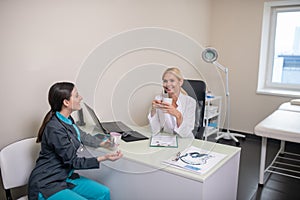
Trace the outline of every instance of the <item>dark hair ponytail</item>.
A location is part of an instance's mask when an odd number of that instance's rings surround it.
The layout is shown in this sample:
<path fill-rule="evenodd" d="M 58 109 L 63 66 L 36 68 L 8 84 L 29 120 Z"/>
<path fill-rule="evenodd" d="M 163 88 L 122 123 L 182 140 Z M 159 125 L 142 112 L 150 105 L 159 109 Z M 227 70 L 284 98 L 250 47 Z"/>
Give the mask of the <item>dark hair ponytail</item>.
<path fill-rule="evenodd" d="M 40 127 L 38 132 L 38 136 L 36 140 L 37 143 L 41 142 L 43 133 L 46 125 L 50 120 L 55 113 L 55 111 L 54 113 L 51 109 L 46 115 L 43 120 L 41 127 Z"/>
<path fill-rule="evenodd" d="M 66 98 L 66 100 L 70 100 L 71 95 L 74 88 L 74 84 L 69 82 L 58 82 L 51 86 L 51 87 L 48 94 L 48 101 L 50 105 L 51 109 L 46 115 L 43 120 L 41 127 L 39 129 L 37 138 L 36 142 L 41 142 L 43 133 L 44 133 L 44 130 L 47 124 L 55 113 L 57 111 L 61 111 L 63 104 L 63 102 Z"/>

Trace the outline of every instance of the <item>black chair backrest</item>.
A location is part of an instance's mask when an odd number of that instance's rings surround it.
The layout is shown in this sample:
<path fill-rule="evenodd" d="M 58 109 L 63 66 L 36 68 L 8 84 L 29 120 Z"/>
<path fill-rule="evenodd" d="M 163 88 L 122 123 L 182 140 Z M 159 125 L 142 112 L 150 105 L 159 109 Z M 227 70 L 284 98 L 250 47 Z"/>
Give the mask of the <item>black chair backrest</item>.
<path fill-rule="evenodd" d="M 195 136 L 195 138 L 200 139 L 202 140 L 205 127 L 203 126 L 204 118 L 205 105 L 206 91 L 206 85 L 204 81 L 200 80 L 184 80 L 182 87 L 187 93 L 187 94 L 195 99 L 197 103 L 196 107 L 195 120 L 195 126 L 193 132 Z"/>

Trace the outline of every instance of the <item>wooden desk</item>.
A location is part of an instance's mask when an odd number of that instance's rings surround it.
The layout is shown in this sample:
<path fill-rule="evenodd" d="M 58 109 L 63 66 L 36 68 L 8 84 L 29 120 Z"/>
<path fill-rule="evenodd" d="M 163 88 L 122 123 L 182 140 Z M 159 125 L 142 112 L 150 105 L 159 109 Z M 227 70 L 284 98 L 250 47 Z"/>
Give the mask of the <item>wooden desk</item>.
<path fill-rule="evenodd" d="M 179 199 L 186 199 L 191 200 L 195 199 L 216 200 L 231 200 L 236 199 L 237 193 L 240 153 L 240 148 L 204 141 L 178 138 L 178 148 L 167 148 L 149 147 L 149 140 L 138 141 L 127 143 L 122 141 L 119 148 L 124 154 L 123 158 L 115 162 L 105 162 L 101 164 L 101 168 L 96 170 L 81 170 L 80 174 L 98 181 L 111 188 L 111 200 L 135 200 L 170 199 L 174 200 Z M 169 167 L 161 163 L 167 159 L 191 145 L 227 155 L 225 159 L 220 162 L 208 172 L 202 175 L 194 173 L 173 167 Z M 89 149 L 94 156 L 103 154 L 108 150 L 100 149 Z M 149 128 L 134 127 L 134 129 L 144 134 L 149 136 Z"/>

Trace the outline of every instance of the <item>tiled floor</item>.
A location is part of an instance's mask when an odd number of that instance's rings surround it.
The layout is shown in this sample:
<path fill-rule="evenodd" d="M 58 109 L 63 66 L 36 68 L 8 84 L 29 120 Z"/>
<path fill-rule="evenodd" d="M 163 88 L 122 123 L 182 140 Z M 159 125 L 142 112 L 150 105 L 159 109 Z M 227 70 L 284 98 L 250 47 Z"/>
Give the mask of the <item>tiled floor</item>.
<path fill-rule="evenodd" d="M 239 178 L 238 193 L 237 199 L 240 200 L 293 200 L 300 199 L 300 179 L 297 179 L 285 177 L 279 175 L 273 174 L 268 178 L 263 187 L 258 186 L 259 165 L 260 159 L 261 139 L 253 135 L 247 135 L 246 139 L 240 139 L 241 154 Z M 280 142 L 275 140 L 268 140 L 267 157 L 267 163 L 271 162 L 272 158 L 276 153 L 279 148 Z M 300 144 L 291 143 L 287 142 L 286 147 L 288 151 L 293 152 L 300 154 Z M 0 200 L 5 199 L 5 195 L 3 189 L 2 182 L 0 182 Z M 235 142 L 231 141 L 224 140 L 220 140 L 220 143 L 231 145 L 235 145 Z M 213 140 L 213 138 L 209 138 L 209 140 Z"/>
<path fill-rule="evenodd" d="M 260 157 L 261 142 L 261 138 L 253 135 L 247 135 L 246 139 L 239 139 L 240 143 L 241 151 L 240 168 L 239 176 L 238 193 L 237 199 L 240 200 L 293 200 L 300 199 L 299 190 L 300 192 L 300 179 L 291 178 L 275 174 L 272 174 L 267 178 L 263 187 L 258 186 Z M 267 163 L 270 163 L 277 152 L 280 146 L 280 142 L 276 140 L 272 140 L 268 139 L 267 156 Z M 290 152 L 300 154 L 300 144 L 286 142 L 286 149 Z M 236 143 L 232 141 L 220 140 L 220 143 L 232 145 Z M 298 163 L 299 167 L 300 165 L 299 161 Z M 208 140 L 212 140 L 211 138 Z"/>

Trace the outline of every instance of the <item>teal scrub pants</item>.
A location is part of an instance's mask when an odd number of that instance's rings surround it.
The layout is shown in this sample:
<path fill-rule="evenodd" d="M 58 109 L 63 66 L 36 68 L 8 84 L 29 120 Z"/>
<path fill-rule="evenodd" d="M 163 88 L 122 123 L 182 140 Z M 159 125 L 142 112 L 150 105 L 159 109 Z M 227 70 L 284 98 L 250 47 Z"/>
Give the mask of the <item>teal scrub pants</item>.
<path fill-rule="evenodd" d="M 47 200 L 60 200 L 64 199 L 81 200 L 110 200 L 110 189 L 105 186 L 97 182 L 87 178 L 80 176 L 80 178 L 72 180 L 73 179 L 67 179 L 67 182 L 69 182 L 77 186 L 71 189 L 65 189 L 58 192 L 49 197 Z M 39 200 L 45 200 L 45 199 L 41 193 L 39 193 Z"/>

